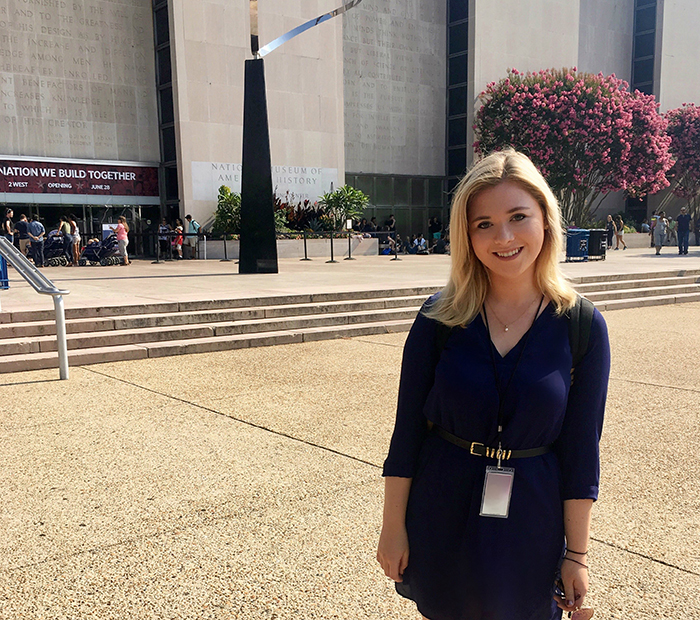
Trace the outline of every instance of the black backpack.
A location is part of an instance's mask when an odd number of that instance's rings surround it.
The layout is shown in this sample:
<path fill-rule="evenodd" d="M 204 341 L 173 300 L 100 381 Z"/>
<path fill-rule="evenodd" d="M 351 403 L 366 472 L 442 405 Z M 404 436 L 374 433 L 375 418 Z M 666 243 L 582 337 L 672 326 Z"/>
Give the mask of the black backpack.
<path fill-rule="evenodd" d="M 574 306 L 566 314 L 568 321 L 569 342 L 572 353 L 572 382 L 574 370 L 586 353 L 588 349 L 594 310 L 594 304 L 590 301 L 579 295 Z M 436 359 L 438 361 L 453 329 L 439 322 L 436 330 L 435 343 Z"/>

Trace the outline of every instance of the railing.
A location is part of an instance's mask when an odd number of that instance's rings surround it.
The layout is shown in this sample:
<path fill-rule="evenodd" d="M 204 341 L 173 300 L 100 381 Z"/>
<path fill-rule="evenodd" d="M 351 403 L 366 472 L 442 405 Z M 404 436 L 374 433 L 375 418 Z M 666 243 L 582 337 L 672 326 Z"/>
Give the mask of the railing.
<path fill-rule="evenodd" d="M 59 289 L 12 244 L 5 237 L 0 237 L 0 253 L 34 289 L 38 293 L 52 296 L 55 308 L 60 380 L 67 380 L 69 376 L 66 335 L 65 314 L 63 295 L 69 294 L 68 290 Z"/>

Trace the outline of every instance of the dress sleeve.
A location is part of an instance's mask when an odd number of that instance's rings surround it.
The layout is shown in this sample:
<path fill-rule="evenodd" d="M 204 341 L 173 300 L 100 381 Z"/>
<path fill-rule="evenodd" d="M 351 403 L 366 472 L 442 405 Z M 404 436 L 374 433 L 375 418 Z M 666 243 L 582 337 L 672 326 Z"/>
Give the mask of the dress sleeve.
<path fill-rule="evenodd" d="M 598 499 L 600 469 L 599 462 L 599 442 L 602 431 L 610 368 L 610 350 L 606 323 L 599 311 L 595 310 L 590 335 L 588 351 L 575 370 L 573 383 L 570 388 L 566 413 L 561 432 L 555 443 L 555 451 L 560 461 L 562 474 L 562 499 Z"/>
<path fill-rule="evenodd" d="M 383 476 L 392 476 L 410 478 L 414 476 L 421 447 L 427 433 L 427 421 L 423 412 L 425 402 L 434 382 L 434 372 L 437 361 L 435 348 L 436 322 L 423 315 L 424 306 L 418 315 L 410 331 L 404 347 L 395 426 L 391 442 L 388 456 L 384 463 Z"/>

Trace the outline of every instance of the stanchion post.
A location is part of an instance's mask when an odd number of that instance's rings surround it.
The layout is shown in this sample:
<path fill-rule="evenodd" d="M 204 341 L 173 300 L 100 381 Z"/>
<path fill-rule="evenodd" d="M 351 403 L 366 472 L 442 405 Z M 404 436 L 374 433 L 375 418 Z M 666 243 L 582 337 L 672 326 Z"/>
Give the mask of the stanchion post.
<path fill-rule="evenodd" d="M 334 239 L 333 235 L 333 231 L 331 229 L 330 234 L 330 253 L 331 257 L 329 261 L 326 261 L 326 263 L 336 263 L 339 261 L 334 260 L 334 252 L 333 243 Z"/>
<path fill-rule="evenodd" d="M 305 228 L 303 231 L 303 238 L 304 254 L 304 258 L 300 259 L 302 261 L 309 261 L 313 259 L 308 258 L 307 247 L 307 233 Z"/>
<path fill-rule="evenodd" d="M 348 256 L 343 260 L 356 260 L 352 256 L 352 219 L 347 219 L 345 225 L 346 230 L 348 237 Z"/>
<path fill-rule="evenodd" d="M 398 258 L 398 246 L 396 236 L 396 232 L 395 230 L 393 234 L 394 236 L 394 257 L 390 260 L 399 261 L 402 259 Z"/>
<path fill-rule="evenodd" d="M 227 249 L 227 235 L 225 232 L 223 236 L 224 257 L 220 262 L 230 262 L 230 259 L 228 258 Z"/>

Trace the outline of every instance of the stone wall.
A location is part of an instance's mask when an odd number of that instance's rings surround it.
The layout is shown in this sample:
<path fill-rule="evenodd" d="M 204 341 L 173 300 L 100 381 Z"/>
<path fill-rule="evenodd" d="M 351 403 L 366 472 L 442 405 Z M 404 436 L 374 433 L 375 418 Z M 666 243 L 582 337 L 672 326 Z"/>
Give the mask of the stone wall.
<path fill-rule="evenodd" d="M 445 171 L 446 55 L 446 2 L 437 0 L 366 0 L 345 16 L 343 28 L 344 45 L 345 135 L 346 170 L 359 173 L 444 176 Z"/>
<path fill-rule="evenodd" d="M 158 143 L 151 0 L 0 0 L 0 155 L 151 162 L 160 160 Z"/>

